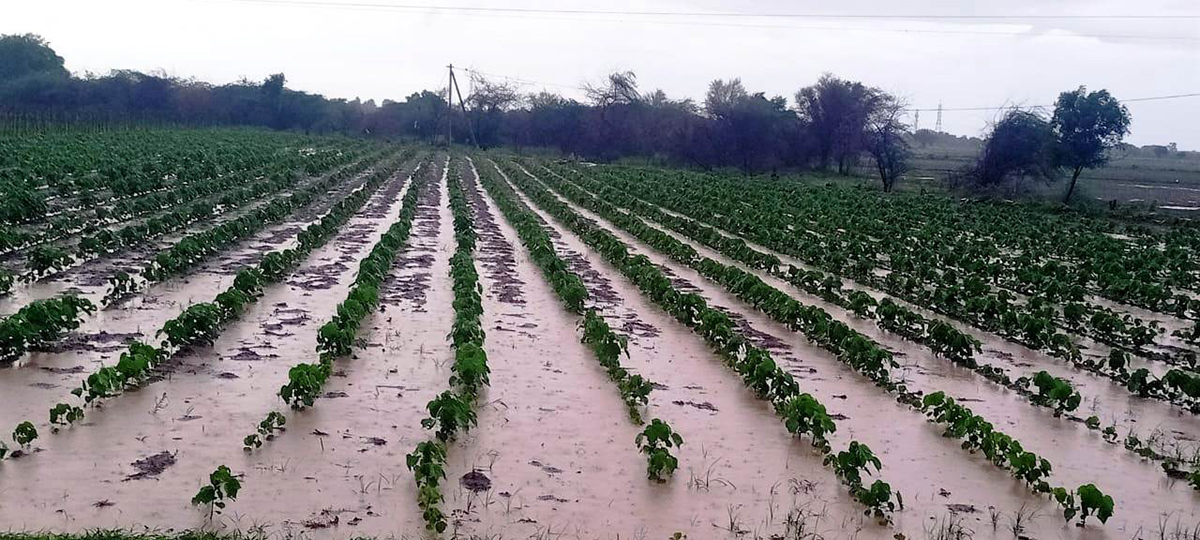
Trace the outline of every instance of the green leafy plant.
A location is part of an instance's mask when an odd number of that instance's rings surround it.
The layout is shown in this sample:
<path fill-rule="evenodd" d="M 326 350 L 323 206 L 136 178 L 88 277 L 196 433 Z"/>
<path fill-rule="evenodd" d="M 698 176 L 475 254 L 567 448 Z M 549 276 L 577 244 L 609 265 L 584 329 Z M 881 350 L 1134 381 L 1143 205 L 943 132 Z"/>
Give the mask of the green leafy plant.
<path fill-rule="evenodd" d="M 139 290 L 139 284 L 130 274 L 124 271 L 119 271 L 106 279 L 109 287 L 101 302 L 106 306 L 110 306 L 118 301 L 131 295 Z"/>
<path fill-rule="evenodd" d="M 38 438 L 38 433 L 34 425 L 28 421 L 24 421 L 17 426 L 12 435 L 13 440 L 21 447 L 26 447 L 33 441 Z"/>
<path fill-rule="evenodd" d="M 168 321 L 156 335 L 166 335 L 165 344 L 176 349 L 180 349 L 189 346 L 209 345 L 213 344 L 220 333 L 222 323 L 225 319 L 220 306 L 210 303 L 197 303 L 189 306 L 185 311 L 175 318 Z"/>
<path fill-rule="evenodd" d="M 261 447 L 264 439 L 268 440 L 273 436 L 276 431 L 283 431 L 286 423 L 286 418 L 283 414 L 276 411 L 270 411 L 257 427 L 256 433 L 246 436 L 243 440 L 244 449 L 248 451 Z"/>
<path fill-rule="evenodd" d="M 65 403 L 57 403 L 50 411 L 50 422 L 54 425 L 70 425 L 82 419 L 84 415 L 82 408 Z"/>
<path fill-rule="evenodd" d="M 426 404 L 430 417 L 421 420 L 421 424 L 426 429 L 437 429 L 435 434 L 439 441 L 447 441 L 451 439 L 461 430 L 468 430 L 476 424 L 477 420 L 476 415 L 470 403 L 452 392 L 447 390 Z"/>
<path fill-rule="evenodd" d="M 1080 505 L 1080 518 L 1081 522 L 1093 513 L 1102 523 L 1106 523 L 1108 518 L 1112 517 L 1114 510 L 1114 501 L 1112 497 L 1104 494 L 1093 484 L 1086 484 L 1078 488 L 1077 492 Z"/>
<path fill-rule="evenodd" d="M 208 485 L 202 486 L 190 501 L 194 505 L 208 505 L 210 520 L 214 512 L 218 513 L 226 507 L 228 501 L 236 500 L 242 487 L 241 483 L 226 465 L 220 465 L 215 471 L 210 474 Z"/>
<path fill-rule="evenodd" d="M 331 365 L 325 362 L 313 364 L 299 363 L 288 370 L 289 382 L 281 387 L 278 393 L 281 398 L 294 409 L 299 409 L 313 406 L 331 372 Z"/>
<path fill-rule="evenodd" d="M 445 445 L 439 441 L 426 441 L 418 444 L 414 451 L 406 456 L 406 465 L 413 473 L 418 489 L 418 504 L 421 509 L 427 528 L 438 533 L 444 532 L 447 527 L 446 518 L 438 506 L 443 500 L 439 487 L 441 480 L 446 478 L 445 470 L 446 454 Z"/>
<path fill-rule="evenodd" d="M 1070 383 L 1064 379 L 1052 376 L 1047 371 L 1038 371 L 1032 380 L 1032 384 L 1037 388 L 1037 392 L 1032 399 L 1037 403 L 1055 408 L 1055 416 L 1060 416 L 1065 412 L 1073 411 L 1080 405 L 1082 398 L 1080 394 L 1074 390 Z"/>
<path fill-rule="evenodd" d="M 784 419 L 787 430 L 798 436 L 811 435 L 813 446 L 828 454 L 831 450 L 827 435 L 836 432 L 836 426 L 823 405 L 809 394 L 805 393 L 791 398 L 777 406 L 777 411 Z"/>
<path fill-rule="evenodd" d="M 51 246 L 38 246 L 29 253 L 26 265 L 27 273 L 21 276 L 22 281 L 31 282 L 36 281 L 52 273 L 60 271 L 70 266 L 75 261 L 71 254 L 59 248 Z"/>
<path fill-rule="evenodd" d="M 684 441 L 680 435 L 674 432 L 667 423 L 655 417 L 635 438 L 635 442 L 641 453 L 646 454 L 648 462 L 647 467 L 648 477 L 652 480 L 663 482 L 678 468 L 678 459 L 670 453 L 670 448 L 682 446 Z"/>

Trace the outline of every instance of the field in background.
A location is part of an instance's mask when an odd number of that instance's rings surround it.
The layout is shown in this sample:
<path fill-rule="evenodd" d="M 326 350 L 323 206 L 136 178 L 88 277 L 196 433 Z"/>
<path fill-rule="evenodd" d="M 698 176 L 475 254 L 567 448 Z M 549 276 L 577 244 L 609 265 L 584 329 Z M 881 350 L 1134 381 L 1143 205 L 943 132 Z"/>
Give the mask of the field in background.
<path fill-rule="evenodd" d="M 1200 210 L 1200 153 L 1193 152 L 1177 153 L 1164 157 L 1123 154 L 1118 150 L 1107 167 L 1086 171 L 1081 175 L 1078 188 L 1082 194 L 1095 200 L 1105 202 L 1115 200 L 1121 203 L 1138 203 L 1187 211 Z M 976 149 L 957 146 L 913 145 L 914 155 L 907 178 L 914 185 L 938 185 L 950 174 L 972 164 L 977 155 Z M 1065 191 L 1066 180 L 1050 186 L 1032 186 L 1033 193 L 1047 197 L 1060 196 Z M 1134 151 L 1138 154 L 1146 154 L 1150 152 Z M 871 172 L 864 169 L 863 174 Z"/>

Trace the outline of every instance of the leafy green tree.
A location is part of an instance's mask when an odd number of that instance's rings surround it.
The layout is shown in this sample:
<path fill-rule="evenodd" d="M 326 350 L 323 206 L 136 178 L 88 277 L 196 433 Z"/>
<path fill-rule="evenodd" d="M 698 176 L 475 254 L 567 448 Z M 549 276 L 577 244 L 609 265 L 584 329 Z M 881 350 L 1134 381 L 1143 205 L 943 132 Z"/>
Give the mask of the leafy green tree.
<path fill-rule="evenodd" d="M 1071 171 L 1071 180 L 1063 202 L 1069 201 L 1082 170 L 1104 166 L 1109 159 L 1108 151 L 1119 144 L 1128 133 L 1131 119 L 1128 109 L 1105 90 L 1089 92 L 1082 86 L 1075 90 L 1061 93 L 1056 102 L 1051 124 L 1058 139 L 1055 160 L 1056 164 Z"/>
<path fill-rule="evenodd" d="M 0 35 L 0 84 L 13 81 L 32 74 L 49 74 L 67 77 L 68 73 L 64 66 L 64 59 L 56 54 L 42 37 L 34 34 L 22 35 Z"/>
<path fill-rule="evenodd" d="M 867 121 L 878 103 L 876 90 L 861 83 L 838 78 L 826 72 L 814 85 L 803 88 L 796 93 L 795 98 L 799 115 L 807 123 L 809 131 L 816 144 L 817 155 L 821 169 L 827 169 L 832 161 L 836 162 L 839 174 L 848 174 L 856 158 L 865 146 Z"/>

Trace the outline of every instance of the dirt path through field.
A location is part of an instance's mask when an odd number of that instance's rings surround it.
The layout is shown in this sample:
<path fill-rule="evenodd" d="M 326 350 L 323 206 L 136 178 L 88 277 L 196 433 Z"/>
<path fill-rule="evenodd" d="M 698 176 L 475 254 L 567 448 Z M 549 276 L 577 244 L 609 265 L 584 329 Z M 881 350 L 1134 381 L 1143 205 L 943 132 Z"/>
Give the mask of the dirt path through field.
<path fill-rule="evenodd" d="M 305 438 L 301 422 L 263 452 L 246 454 L 240 441 L 270 409 L 286 410 L 276 393 L 287 378 L 287 370 L 296 362 L 314 358 L 316 331 L 344 297 L 353 278 L 352 270 L 399 212 L 400 185 L 407 177 L 397 174 L 330 243 L 313 253 L 294 275 L 332 270 L 313 270 L 342 259 L 345 267 L 328 288 L 307 290 L 295 284 L 274 285 L 235 322 L 225 329 L 214 346 L 184 353 L 162 380 L 108 401 L 99 409 L 89 410 L 84 423 L 57 434 L 45 432 L 35 445 L 43 451 L 0 465 L 0 522 L 19 530 L 53 529 L 75 531 L 98 527 L 132 527 L 177 528 L 203 526 L 206 514 L 188 503 L 202 480 L 221 463 L 242 474 L 246 488 L 236 504 L 216 523 L 246 529 L 257 526 L 301 528 L 308 511 L 330 503 L 319 481 L 347 477 L 338 460 L 321 453 L 321 440 Z M 285 452 L 287 440 L 308 441 L 299 452 Z M 368 224 L 371 231 L 366 237 L 359 232 Z"/>
<path fill-rule="evenodd" d="M 971 457 L 952 440 L 940 438 L 938 429 L 917 413 L 904 408 L 821 349 L 809 345 L 800 334 L 788 330 L 688 268 L 675 263 L 587 211 L 571 205 L 576 211 L 600 224 L 642 254 L 698 289 L 701 295 L 744 316 L 753 327 L 790 344 L 799 362 L 783 359 L 805 390 L 813 393 L 835 413 L 846 415 L 835 438 L 843 445 L 852 437 L 876 448 L 884 461 L 886 479 L 906 493 L 905 502 L 910 508 L 906 514 L 925 514 L 915 524 L 945 513 L 940 508 L 952 503 L 975 507 L 969 518 L 985 520 L 990 505 L 1012 516 L 1023 505 L 1053 507 L 1047 499 L 1032 496 L 1021 483 L 978 457 Z M 1091 481 L 1116 498 L 1120 511 L 1103 531 L 1131 530 L 1156 525 L 1160 509 L 1167 509 L 1190 523 L 1199 519 L 1190 494 L 1181 483 L 1173 486 L 1152 464 L 1145 465 L 1120 448 L 1106 448 L 1082 428 L 1060 425 L 1042 418 L 1043 414 L 962 374 L 937 380 L 938 388 L 968 399 L 981 396 L 987 401 L 966 403 L 980 414 L 998 423 L 999 428 L 1011 433 L 1056 464 L 1055 479 L 1072 487 Z M 1052 518 L 1043 521 L 1043 526 L 1058 529 L 1063 521 Z M 939 495 L 949 491 L 951 501 Z"/>

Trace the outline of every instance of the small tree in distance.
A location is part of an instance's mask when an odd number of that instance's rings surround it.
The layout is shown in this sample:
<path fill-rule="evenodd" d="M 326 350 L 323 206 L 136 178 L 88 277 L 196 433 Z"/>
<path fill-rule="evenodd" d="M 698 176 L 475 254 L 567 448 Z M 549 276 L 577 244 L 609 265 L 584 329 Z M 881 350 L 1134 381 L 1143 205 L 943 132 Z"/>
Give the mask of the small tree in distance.
<path fill-rule="evenodd" d="M 1077 90 L 1061 93 L 1057 99 L 1051 123 L 1058 140 L 1055 156 L 1056 164 L 1071 171 L 1071 180 L 1063 202 L 1069 202 L 1082 170 L 1103 166 L 1107 163 L 1109 150 L 1118 145 L 1129 132 L 1130 118 L 1128 109 L 1104 90 L 1088 93 L 1082 85 Z"/>

